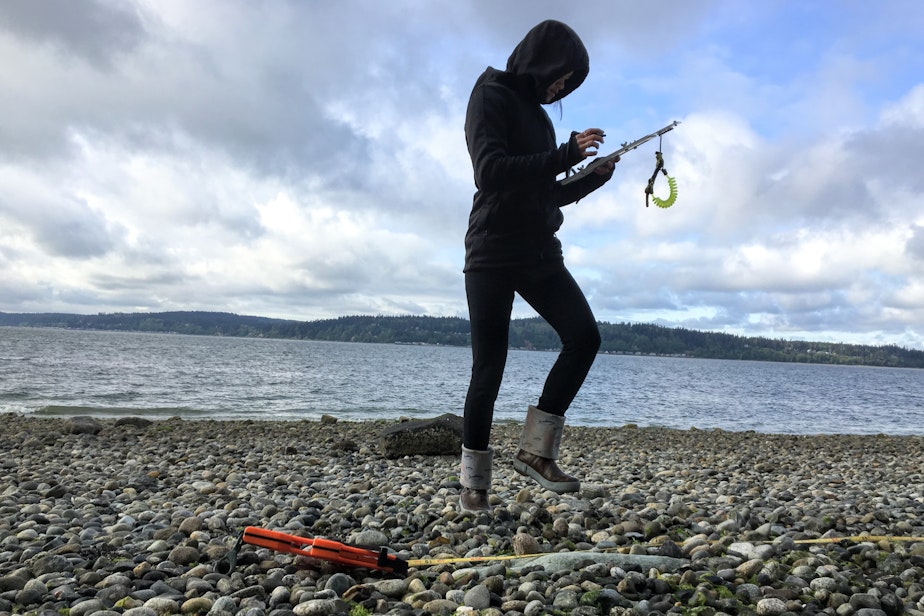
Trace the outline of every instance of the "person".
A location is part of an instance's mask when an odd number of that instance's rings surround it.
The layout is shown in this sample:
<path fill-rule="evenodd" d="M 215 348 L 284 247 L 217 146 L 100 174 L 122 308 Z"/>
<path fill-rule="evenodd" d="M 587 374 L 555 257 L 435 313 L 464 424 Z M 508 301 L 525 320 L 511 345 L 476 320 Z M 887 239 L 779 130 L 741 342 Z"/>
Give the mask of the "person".
<path fill-rule="evenodd" d="M 571 133 L 567 142 L 558 146 L 553 125 L 543 105 L 555 103 L 574 91 L 588 76 L 589 60 L 586 48 L 576 33 L 564 23 L 548 19 L 532 28 L 511 53 L 504 71 L 488 67 L 475 82 L 467 108 L 464 132 L 473 167 L 476 190 L 465 239 L 464 279 L 471 324 L 472 370 L 464 407 L 460 502 L 462 509 L 476 512 L 490 509 L 488 493 L 491 483 L 493 449 L 489 445 L 494 409 L 506 362 L 512 305 L 517 293 L 558 332 L 563 347 L 548 375 L 537 404 L 528 407 L 514 468 L 546 488 L 561 493 L 580 490 L 579 480 L 561 470 L 556 463 L 564 424 L 564 416 L 590 369 L 600 345 L 599 330 L 585 296 L 565 266 L 561 243 L 555 235 L 563 221 L 562 207 L 578 201 L 611 179 L 615 161 L 602 164 L 593 172 L 563 186 L 557 178 L 588 157 L 595 156 L 605 136 L 599 127 Z"/>

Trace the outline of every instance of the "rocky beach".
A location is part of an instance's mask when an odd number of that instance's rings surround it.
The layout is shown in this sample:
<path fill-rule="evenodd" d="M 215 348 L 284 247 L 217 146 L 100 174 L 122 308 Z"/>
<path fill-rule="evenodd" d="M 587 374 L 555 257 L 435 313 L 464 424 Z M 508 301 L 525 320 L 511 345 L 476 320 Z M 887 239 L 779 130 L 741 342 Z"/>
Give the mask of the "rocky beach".
<path fill-rule="evenodd" d="M 300 616 L 331 614 L 527 614 L 737 615 L 924 616 L 924 436 L 791 435 L 654 428 L 566 428 L 560 465 L 583 479 L 582 492 L 561 496 L 541 489 L 512 470 L 520 425 L 497 424 L 491 437 L 495 452 L 493 512 L 476 516 L 459 511 L 458 455 L 413 455 L 389 459 L 379 448 L 379 434 L 394 422 L 301 421 L 297 422 L 39 418 L 7 414 L 0 418 L 0 612 L 74 616 L 187 614 Z M 247 525 L 308 537 L 323 537 L 373 549 L 384 547 L 410 565 L 403 574 L 344 566 L 244 544 L 231 571 L 217 567 Z"/>

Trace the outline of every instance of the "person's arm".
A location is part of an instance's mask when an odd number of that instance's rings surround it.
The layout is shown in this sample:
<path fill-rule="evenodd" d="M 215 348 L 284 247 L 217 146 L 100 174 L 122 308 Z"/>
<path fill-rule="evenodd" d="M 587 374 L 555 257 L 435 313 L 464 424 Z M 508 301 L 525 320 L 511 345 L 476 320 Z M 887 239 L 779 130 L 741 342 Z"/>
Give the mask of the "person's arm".
<path fill-rule="evenodd" d="M 561 181 L 557 183 L 553 196 L 556 206 L 561 207 L 569 205 L 578 201 L 599 188 L 611 179 L 618 157 L 614 159 L 600 164 L 593 172 L 589 173 L 577 180 L 563 185 Z"/>
<path fill-rule="evenodd" d="M 508 101 L 501 87 L 485 86 L 476 89 L 470 100 L 466 118 L 465 134 L 473 165 L 476 185 L 482 190 L 493 191 L 533 187 L 538 182 L 551 182 L 557 176 L 581 161 L 583 157 L 574 137 L 554 150 L 526 155 L 515 155 L 510 153 L 508 138 L 509 129 L 506 112 Z"/>

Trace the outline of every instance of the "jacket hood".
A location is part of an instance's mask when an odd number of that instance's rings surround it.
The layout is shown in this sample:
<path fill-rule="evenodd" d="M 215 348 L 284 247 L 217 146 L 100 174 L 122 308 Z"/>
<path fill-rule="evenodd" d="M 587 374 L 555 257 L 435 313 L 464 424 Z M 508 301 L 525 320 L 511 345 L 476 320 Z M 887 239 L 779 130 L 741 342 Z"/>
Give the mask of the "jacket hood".
<path fill-rule="evenodd" d="M 540 103 L 545 103 L 544 96 L 548 87 L 567 73 L 574 72 L 566 82 L 564 87 L 551 102 L 562 99 L 580 86 L 589 73 L 589 58 L 585 47 L 578 35 L 566 24 L 552 19 L 540 23 L 531 29 L 513 51 L 508 60 L 506 71 L 521 77 L 531 77 Z"/>

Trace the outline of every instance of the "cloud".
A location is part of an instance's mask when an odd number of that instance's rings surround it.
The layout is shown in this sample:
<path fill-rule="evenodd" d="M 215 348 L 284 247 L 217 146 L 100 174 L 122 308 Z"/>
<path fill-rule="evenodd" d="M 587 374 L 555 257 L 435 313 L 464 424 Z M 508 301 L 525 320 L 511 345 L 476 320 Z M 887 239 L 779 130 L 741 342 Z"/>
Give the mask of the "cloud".
<path fill-rule="evenodd" d="M 914 225 L 911 229 L 911 233 L 905 247 L 908 257 L 915 260 L 924 261 L 924 226 L 920 225 Z"/>
<path fill-rule="evenodd" d="M 624 156 L 610 185 L 567 209 L 561 236 L 569 265 L 586 289 L 598 318 L 611 321 L 641 321 L 764 335 L 895 341 L 921 347 L 924 223 L 920 208 L 924 89 L 920 43 L 905 34 L 922 19 L 914 5 L 897 0 L 874 6 L 848 2 L 839 12 L 807 4 L 747 5 L 722 0 L 634 5 L 600 2 L 578 8 L 547 0 L 521 5 L 494 2 L 374 3 L 107 1 L 33 3 L 17 0 L 0 3 L 0 144 L 0 311 L 213 309 L 303 319 L 362 313 L 465 315 L 462 242 L 474 187 L 462 130 L 470 85 L 487 64 L 501 67 L 518 39 L 541 18 L 561 18 L 580 32 L 591 52 L 591 76 L 551 117 L 558 136 L 592 125 L 605 127 L 611 145 L 643 135 L 677 118 L 684 122 L 662 142 L 669 172 L 679 183 L 679 201 L 671 209 L 644 208 L 644 186 L 654 167 L 654 143 Z M 518 302 L 517 317 L 533 314 Z"/>
<path fill-rule="evenodd" d="M 114 57 L 130 52 L 140 44 L 144 37 L 144 29 L 140 13 L 131 4 L 96 0 L 86 0 L 78 4 L 67 0 L 44 0 L 38 3 L 27 0 L 8 0 L 0 13 L 0 28 L 15 36 L 48 47 L 65 60 L 73 54 L 98 67 L 105 69 L 110 67 Z"/>
<path fill-rule="evenodd" d="M 913 206 L 914 195 L 921 195 L 920 176 L 906 167 L 922 156 L 914 124 L 904 124 L 898 109 L 914 109 L 915 91 L 888 108 L 887 120 L 867 128 L 779 143 L 760 137 L 741 116 L 724 112 L 690 115 L 665 141 L 666 166 L 679 181 L 680 202 L 668 211 L 643 207 L 642 179 L 654 164 L 639 152 L 627 154 L 618 166 L 614 190 L 588 204 L 579 204 L 567 213 L 569 229 L 562 234 L 580 245 L 567 256 L 583 277 L 597 312 L 625 315 L 628 320 L 647 320 L 696 328 L 717 328 L 755 335 L 805 336 L 819 331 L 884 331 L 914 345 L 921 339 L 912 331 L 920 322 L 921 312 L 913 302 L 919 287 L 919 267 L 905 254 L 918 255 L 921 221 Z M 907 153 L 907 158 L 892 165 L 880 155 L 890 151 Z"/>

